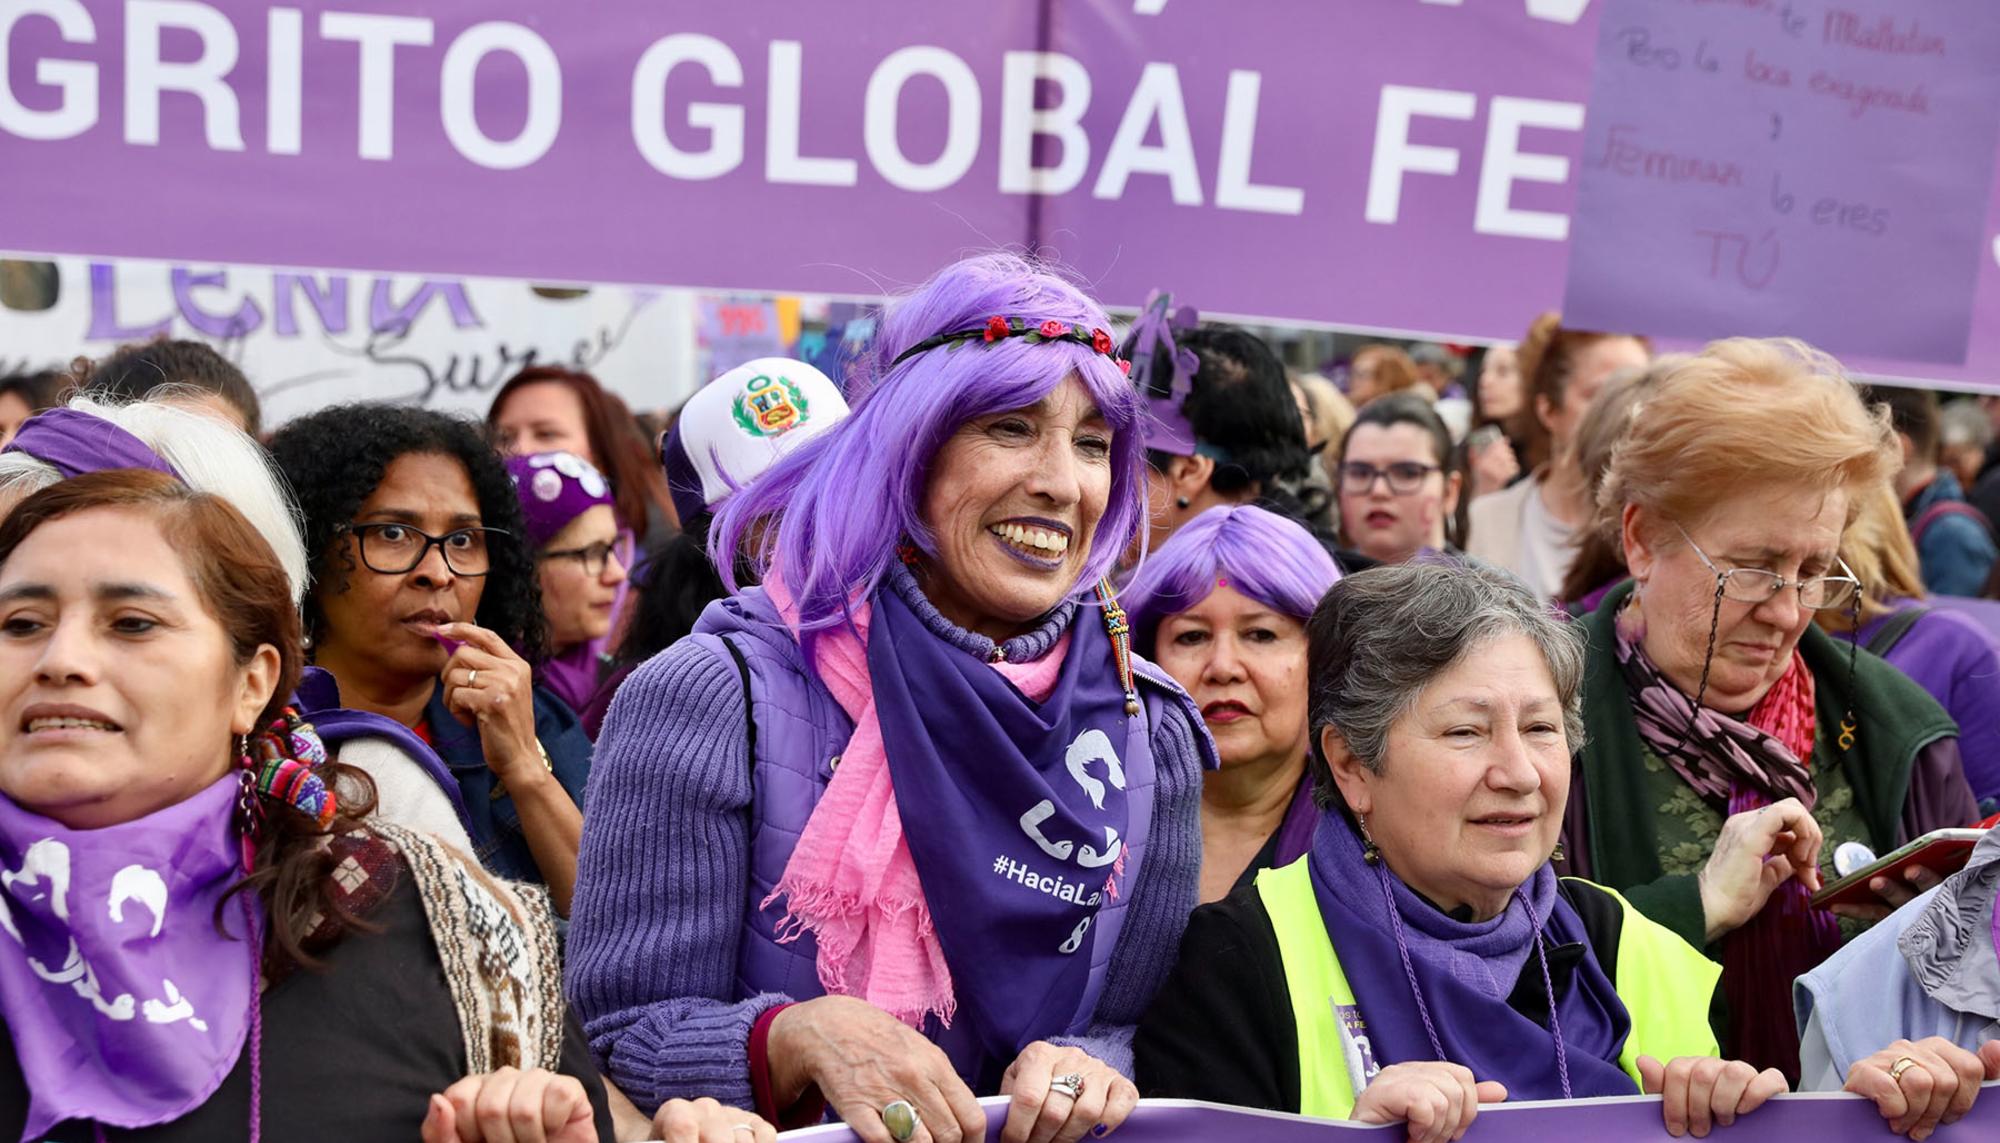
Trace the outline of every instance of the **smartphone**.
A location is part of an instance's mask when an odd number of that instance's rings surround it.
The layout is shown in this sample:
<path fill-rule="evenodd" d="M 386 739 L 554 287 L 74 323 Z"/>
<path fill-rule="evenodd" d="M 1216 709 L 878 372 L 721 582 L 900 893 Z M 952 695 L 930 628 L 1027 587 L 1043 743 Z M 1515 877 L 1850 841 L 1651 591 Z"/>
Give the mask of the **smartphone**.
<path fill-rule="evenodd" d="M 1810 899 L 1813 907 L 1824 908 L 1842 904 L 1879 904 L 1881 899 L 1867 887 L 1874 877 L 1886 876 L 1900 881 L 1912 870 L 1922 866 L 1942 878 L 1963 869 L 1973 849 L 1989 831 L 1984 828 L 1956 828 L 1939 830 L 1921 836 L 1889 854 L 1826 885 Z"/>

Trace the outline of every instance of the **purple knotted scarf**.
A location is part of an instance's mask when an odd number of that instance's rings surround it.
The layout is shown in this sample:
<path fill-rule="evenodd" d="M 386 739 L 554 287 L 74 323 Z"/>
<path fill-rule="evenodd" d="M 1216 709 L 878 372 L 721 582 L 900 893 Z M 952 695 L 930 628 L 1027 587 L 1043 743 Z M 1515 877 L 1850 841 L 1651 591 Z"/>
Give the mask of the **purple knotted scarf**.
<path fill-rule="evenodd" d="M 93 830 L 73 830 L 0 798 L 0 1002 L 31 1097 L 22 1141 L 39 1140 L 56 1124 L 75 1118 L 128 1129 L 172 1122 L 205 1103 L 232 1071 L 245 1045 L 256 997 L 264 917 L 254 894 L 244 893 L 222 913 L 229 935 L 217 934 L 217 905 L 242 874 L 242 852 L 234 817 L 241 782 L 234 772 L 180 803 L 133 821 Z"/>
<path fill-rule="evenodd" d="M 1484 922 L 1466 922 L 1447 915 L 1382 868 L 1365 862 L 1361 841 L 1339 811 L 1327 811 L 1317 823 L 1309 861 L 1315 896 L 1360 1013 L 1341 1015 L 1366 1043 L 1366 1056 L 1379 1066 L 1444 1057 L 1471 1070 L 1477 1079 L 1502 1081 L 1513 1100 L 1637 1094 L 1635 1085 L 1617 1061 L 1630 1029 L 1630 1017 L 1592 951 L 1578 961 L 1565 988 L 1555 997 L 1550 1029 L 1514 1010 L 1507 1002 L 1539 939 L 1557 945 L 1589 942 L 1582 920 L 1558 893 L 1555 872 L 1545 863 L 1515 894 L 1502 914 Z"/>

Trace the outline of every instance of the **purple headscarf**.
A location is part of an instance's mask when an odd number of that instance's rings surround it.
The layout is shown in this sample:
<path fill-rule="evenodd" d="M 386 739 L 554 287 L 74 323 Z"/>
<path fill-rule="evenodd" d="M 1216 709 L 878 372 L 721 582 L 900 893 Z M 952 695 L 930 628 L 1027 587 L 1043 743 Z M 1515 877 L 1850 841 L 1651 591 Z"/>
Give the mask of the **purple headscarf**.
<path fill-rule="evenodd" d="M 129 468 L 147 469 L 180 478 L 180 474 L 138 438 L 111 421 L 80 410 L 61 407 L 45 410 L 28 419 L 2 452 L 21 451 L 52 466 L 66 479 L 100 471 Z"/>
<path fill-rule="evenodd" d="M 531 548 L 540 549 L 577 517 L 594 506 L 613 504 L 612 492 L 606 478 L 585 460 L 567 452 L 550 452 L 506 458 L 505 465 L 516 487 L 525 518 Z"/>

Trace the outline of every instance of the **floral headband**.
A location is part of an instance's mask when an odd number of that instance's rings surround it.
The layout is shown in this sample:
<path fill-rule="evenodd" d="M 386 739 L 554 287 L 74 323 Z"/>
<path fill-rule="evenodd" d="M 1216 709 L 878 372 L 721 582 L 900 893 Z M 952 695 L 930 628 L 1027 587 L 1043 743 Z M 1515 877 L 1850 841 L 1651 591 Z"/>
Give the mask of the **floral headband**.
<path fill-rule="evenodd" d="M 942 346 L 951 346 L 954 350 L 961 344 L 976 339 L 983 344 L 991 344 L 1017 336 L 1030 343 L 1068 341 L 1083 345 L 1110 359 L 1126 374 L 1131 373 L 1131 362 L 1118 356 L 1111 335 L 1100 327 L 1088 330 L 1053 319 L 1031 325 L 1025 320 L 993 315 L 980 327 L 938 334 L 909 347 L 892 360 L 890 369 L 907 359 Z"/>

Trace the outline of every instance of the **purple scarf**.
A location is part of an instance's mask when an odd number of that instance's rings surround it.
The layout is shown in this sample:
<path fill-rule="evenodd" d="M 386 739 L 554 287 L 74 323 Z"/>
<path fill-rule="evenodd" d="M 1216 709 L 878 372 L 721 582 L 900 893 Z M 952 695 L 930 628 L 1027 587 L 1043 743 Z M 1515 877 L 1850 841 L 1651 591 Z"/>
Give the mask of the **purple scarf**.
<path fill-rule="evenodd" d="M 1321 814 L 1313 796 L 1314 780 L 1309 768 L 1300 782 L 1293 798 L 1275 834 L 1276 841 L 1273 863 L 1273 868 L 1282 868 L 1310 851 L 1315 830 Z"/>
<path fill-rule="evenodd" d="M 1512 1009 L 1507 1002 L 1523 970 L 1541 972 L 1528 964 L 1539 936 L 1550 946 L 1589 942 L 1581 919 L 1559 895 L 1554 871 L 1545 863 L 1515 895 L 1500 916 L 1478 923 L 1457 921 L 1416 894 L 1382 866 L 1367 865 L 1358 836 L 1337 810 L 1323 813 L 1314 835 L 1310 864 L 1316 899 L 1360 1012 L 1340 1015 L 1365 1041 L 1374 1066 L 1437 1059 L 1440 1046 L 1446 1059 L 1469 1068 L 1477 1079 L 1502 1081 L 1512 1100 L 1634 1095 L 1637 1087 L 1616 1062 L 1630 1029 L 1629 1016 L 1591 950 L 1578 961 L 1566 988 L 1555 999 L 1555 1033 Z"/>
<path fill-rule="evenodd" d="M 59 407 L 42 411 L 24 422 L 17 434 L 1 452 L 21 451 L 52 466 L 66 479 L 104 470 L 136 468 L 160 472 L 180 479 L 180 474 L 135 436 L 113 422 L 79 410 Z"/>
<path fill-rule="evenodd" d="M 876 708 L 904 833 L 951 976 L 957 1005 L 989 1057 L 1009 1061 L 1032 1040 L 1082 1031 L 1096 1007 L 1091 973 L 1099 908 L 1135 882 L 1152 809 L 1151 798 L 1127 799 L 1126 788 L 1151 790 L 1153 765 L 1143 716 L 1126 714 L 1111 643 L 1093 609 L 1080 607 L 1061 672 L 1046 701 L 1036 705 L 984 662 L 937 639 L 894 589 L 877 591 L 867 652 Z"/>
<path fill-rule="evenodd" d="M 207 1101 L 235 1066 L 245 1044 L 256 996 L 263 916 L 254 895 L 244 894 L 225 911 L 233 936 L 218 936 L 215 924 L 219 900 L 241 874 L 241 848 L 233 814 L 241 784 L 233 772 L 192 797 L 137 820 L 94 830 L 73 830 L 0 799 L 0 1001 L 31 1096 L 22 1141 L 41 1139 L 57 1123 L 78 1118 L 127 1129 L 174 1121 Z M 245 917 L 257 932 L 243 939 Z"/>
<path fill-rule="evenodd" d="M 573 711 L 580 714 L 586 709 L 597 692 L 600 681 L 600 641 L 592 640 L 576 645 L 537 664 L 535 670 L 536 682 L 552 693 Z"/>

